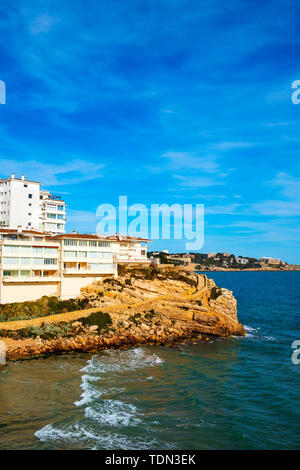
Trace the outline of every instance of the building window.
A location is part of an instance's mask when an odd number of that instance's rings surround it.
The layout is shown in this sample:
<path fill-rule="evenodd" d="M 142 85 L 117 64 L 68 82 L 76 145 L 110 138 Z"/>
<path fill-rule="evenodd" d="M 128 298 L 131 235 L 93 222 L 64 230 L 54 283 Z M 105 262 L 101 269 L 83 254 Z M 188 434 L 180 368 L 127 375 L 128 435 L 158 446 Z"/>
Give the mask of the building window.
<path fill-rule="evenodd" d="M 28 270 L 21 270 L 20 272 L 20 276 L 27 277 L 31 276 L 30 275 L 30 271 Z"/>
<path fill-rule="evenodd" d="M 97 241 L 90 241 L 89 244 L 89 246 L 96 247 L 97 245 Z"/>
<path fill-rule="evenodd" d="M 30 192 L 28 195 L 29 200 L 30 199 L 32 199 L 32 194 Z"/>
<path fill-rule="evenodd" d="M 103 241 L 99 241 L 101 242 L 98 242 L 98 246 L 101 247 L 108 247 L 110 246 L 110 242 Z"/>
<path fill-rule="evenodd" d="M 26 184 L 24 184 L 25 189 L 27 187 L 29 186 Z"/>
<path fill-rule="evenodd" d="M 31 258 L 21 258 L 21 264 L 26 265 L 32 264 L 31 263 Z"/>
<path fill-rule="evenodd" d="M 37 265 L 42 265 L 44 260 L 42 259 L 44 258 L 34 258 L 34 264 Z"/>
<path fill-rule="evenodd" d="M 31 216 L 33 214 L 29 213 L 28 212 L 28 216 Z"/>
<path fill-rule="evenodd" d="M 65 257 L 77 257 L 77 252 L 75 251 L 64 251 L 63 253 Z"/>
<path fill-rule="evenodd" d="M 33 247 L 33 253 L 36 254 L 41 254 L 42 252 L 42 247 Z"/>
<path fill-rule="evenodd" d="M 32 225 L 31 222 L 28 222 L 28 226 L 31 226 Z"/>
<path fill-rule="evenodd" d="M 57 208 L 58 211 L 63 211 L 64 210 L 64 206 L 60 205 L 58 205 Z"/>
<path fill-rule="evenodd" d="M 112 254 L 109 252 L 98 252 L 98 257 L 105 258 L 111 258 Z"/>
<path fill-rule="evenodd" d="M 53 254 L 57 254 L 57 248 L 45 247 L 44 252 L 46 253 Z"/>
<path fill-rule="evenodd" d="M 8 265 L 15 264 L 19 264 L 19 258 L 9 257 L 3 257 L 3 264 L 10 264 Z"/>
<path fill-rule="evenodd" d="M 19 252 L 19 246 L 11 245 L 4 245 L 3 247 L 3 251 L 4 253 L 9 252 Z"/>
<path fill-rule="evenodd" d="M 79 242 L 79 246 L 87 246 L 87 241 L 83 240 L 80 240 Z"/>
<path fill-rule="evenodd" d="M 46 214 L 47 218 L 56 219 L 56 214 L 48 213 Z"/>
<path fill-rule="evenodd" d="M 3 276 L 18 276 L 18 271 L 16 271 L 4 270 L 3 272 Z"/>
<path fill-rule="evenodd" d="M 64 245 L 67 246 L 77 246 L 77 240 L 69 239 L 65 239 L 64 241 Z"/>
<path fill-rule="evenodd" d="M 29 246 L 21 246 L 21 253 L 31 253 L 31 247 Z"/>
<path fill-rule="evenodd" d="M 47 259 L 44 259 L 44 264 L 47 265 L 55 265 L 56 263 L 56 259 L 49 258 L 45 258 Z"/>

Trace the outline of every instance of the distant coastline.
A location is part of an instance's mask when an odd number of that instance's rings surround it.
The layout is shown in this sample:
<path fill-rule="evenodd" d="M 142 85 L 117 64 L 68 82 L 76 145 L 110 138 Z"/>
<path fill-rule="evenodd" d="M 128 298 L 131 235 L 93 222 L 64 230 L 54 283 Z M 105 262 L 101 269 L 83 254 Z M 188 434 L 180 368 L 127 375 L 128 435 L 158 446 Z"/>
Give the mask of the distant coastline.
<path fill-rule="evenodd" d="M 166 250 L 159 252 L 148 252 L 148 256 L 153 264 L 160 264 L 160 265 L 177 267 L 181 266 L 191 271 L 269 271 L 300 271 L 300 265 L 296 264 L 290 264 L 282 260 L 269 257 L 263 257 L 259 259 L 251 257 L 244 257 L 240 256 L 236 257 L 234 254 L 226 253 L 170 253 Z"/>

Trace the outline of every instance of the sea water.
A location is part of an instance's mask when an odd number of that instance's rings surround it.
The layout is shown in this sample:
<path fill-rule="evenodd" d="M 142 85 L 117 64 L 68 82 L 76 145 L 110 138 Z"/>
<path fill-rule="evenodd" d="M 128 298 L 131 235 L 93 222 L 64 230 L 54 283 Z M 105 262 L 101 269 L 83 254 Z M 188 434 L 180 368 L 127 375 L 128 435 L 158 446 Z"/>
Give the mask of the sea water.
<path fill-rule="evenodd" d="M 126 350 L 110 350 L 93 354 L 75 354 L 15 362 L 0 367 L 0 449 L 290 449 L 299 448 L 300 440 L 299 384 L 300 366 L 292 362 L 292 342 L 300 339 L 300 301 L 299 290 L 300 272 L 215 272 L 206 274 L 215 280 L 216 284 L 233 290 L 238 302 L 238 317 L 248 330 L 245 338 L 215 339 L 205 344 L 180 344 L 174 348 L 141 346 Z"/>

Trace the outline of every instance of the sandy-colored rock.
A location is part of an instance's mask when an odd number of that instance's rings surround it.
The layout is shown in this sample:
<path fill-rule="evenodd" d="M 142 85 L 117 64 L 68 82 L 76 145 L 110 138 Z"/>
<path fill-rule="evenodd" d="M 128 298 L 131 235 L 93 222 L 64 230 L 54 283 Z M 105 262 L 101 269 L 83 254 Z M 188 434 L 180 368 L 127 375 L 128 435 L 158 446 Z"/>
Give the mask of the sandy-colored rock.
<path fill-rule="evenodd" d="M 103 334 L 94 326 L 87 328 L 85 333 L 81 332 L 73 337 L 57 338 L 51 340 L 33 339 L 15 340 L 11 338 L 2 338 L 7 346 L 7 359 L 16 359 L 58 352 L 81 351 L 93 351 L 98 349 L 116 347 L 127 347 L 131 345 L 147 343 L 171 345 L 174 341 L 192 338 L 203 341 L 209 341 L 212 335 L 225 337 L 233 335 L 245 335 L 245 329 L 237 320 L 237 303 L 232 292 L 225 289 L 217 290 L 218 295 L 211 296 L 215 285 L 213 280 L 181 269 L 169 268 L 160 269 L 148 275 L 140 268 L 129 268 L 116 280 L 111 278 L 106 282 L 98 282 L 83 289 L 81 297 L 88 298 L 92 307 L 88 310 L 73 312 L 18 322 L 6 322 L 1 324 L 1 329 L 13 331 L 30 326 L 38 326 L 48 323 L 71 322 L 80 330 L 80 318 L 100 310 L 110 314 L 112 321 L 112 330 Z M 94 295 L 101 292 L 101 296 Z"/>

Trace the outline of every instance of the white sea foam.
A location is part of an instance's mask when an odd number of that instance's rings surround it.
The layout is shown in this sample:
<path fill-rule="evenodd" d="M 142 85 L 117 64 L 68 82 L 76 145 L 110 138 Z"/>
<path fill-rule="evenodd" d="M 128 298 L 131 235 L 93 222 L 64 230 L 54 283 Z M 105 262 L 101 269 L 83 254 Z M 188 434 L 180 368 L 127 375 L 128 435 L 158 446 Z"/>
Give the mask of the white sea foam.
<path fill-rule="evenodd" d="M 129 370 L 135 370 L 149 366 L 154 366 L 165 363 L 160 357 L 155 354 L 150 354 L 141 348 L 134 348 L 129 350 L 107 350 L 91 358 L 86 366 L 81 369 L 81 371 L 91 375 L 98 376 L 99 379 L 108 373 L 117 373 Z"/>
<path fill-rule="evenodd" d="M 105 400 L 101 400 L 101 402 L 85 408 L 85 417 L 92 419 L 98 422 L 102 425 L 111 426 L 135 426 L 143 421 L 135 415 L 137 415 L 137 409 L 134 405 L 122 402 L 118 400 L 107 399 Z"/>
<path fill-rule="evenodd" d="M 247 325 L 244 325 L 245 328 L 247 332 L 245 336 L 247 338 L 253 338 L 270 341 L 276 341 L 277 339 L 273 336 L 263 335 L 260 331 L 260 327 L 255 328 Z"/>
<path fill-rule="evenodd" d="M 256 328 L 246 325 L 244 325 L 244 326 L 246 330 L 247 331 L 256 332 L 260 329 L 258 328 Z"/>
<path fill-rule="evenodd" d="M 35 432 L 35 436 L 43 442 L 56 441 L 61 441 L 67 443 L 72 443 L 79 447 L 81 443 L 93 450 L 98 449 L 114 450 L 119 449 L 126 450 L 130 449 L 135 450 L 157 448 L 158 444 L 157 440 L 138 437 L 131 439 L 119 433 L 112 433 L 88 429 L 79 422 L 77 422 L 71 425 L 60 427 L 52 423 Z M 171 447 L 171 445 L 167 445 L 167 447 Z"/>
<path fill-rule="evenodd" d="M 80 386 L 84 392 L 80 395 L 81 399 L 81 400 L 75 402 L 74 404 L 77 406 L 81 406 L 87 404 L 94 399 L 99 397 L 101 396 L 103 392 L 98 389 L 93 385 L 89 382 L 97 381 L 99 379 L 98 378 L 86 374 L 82 376 L 82 382 Z"/>

